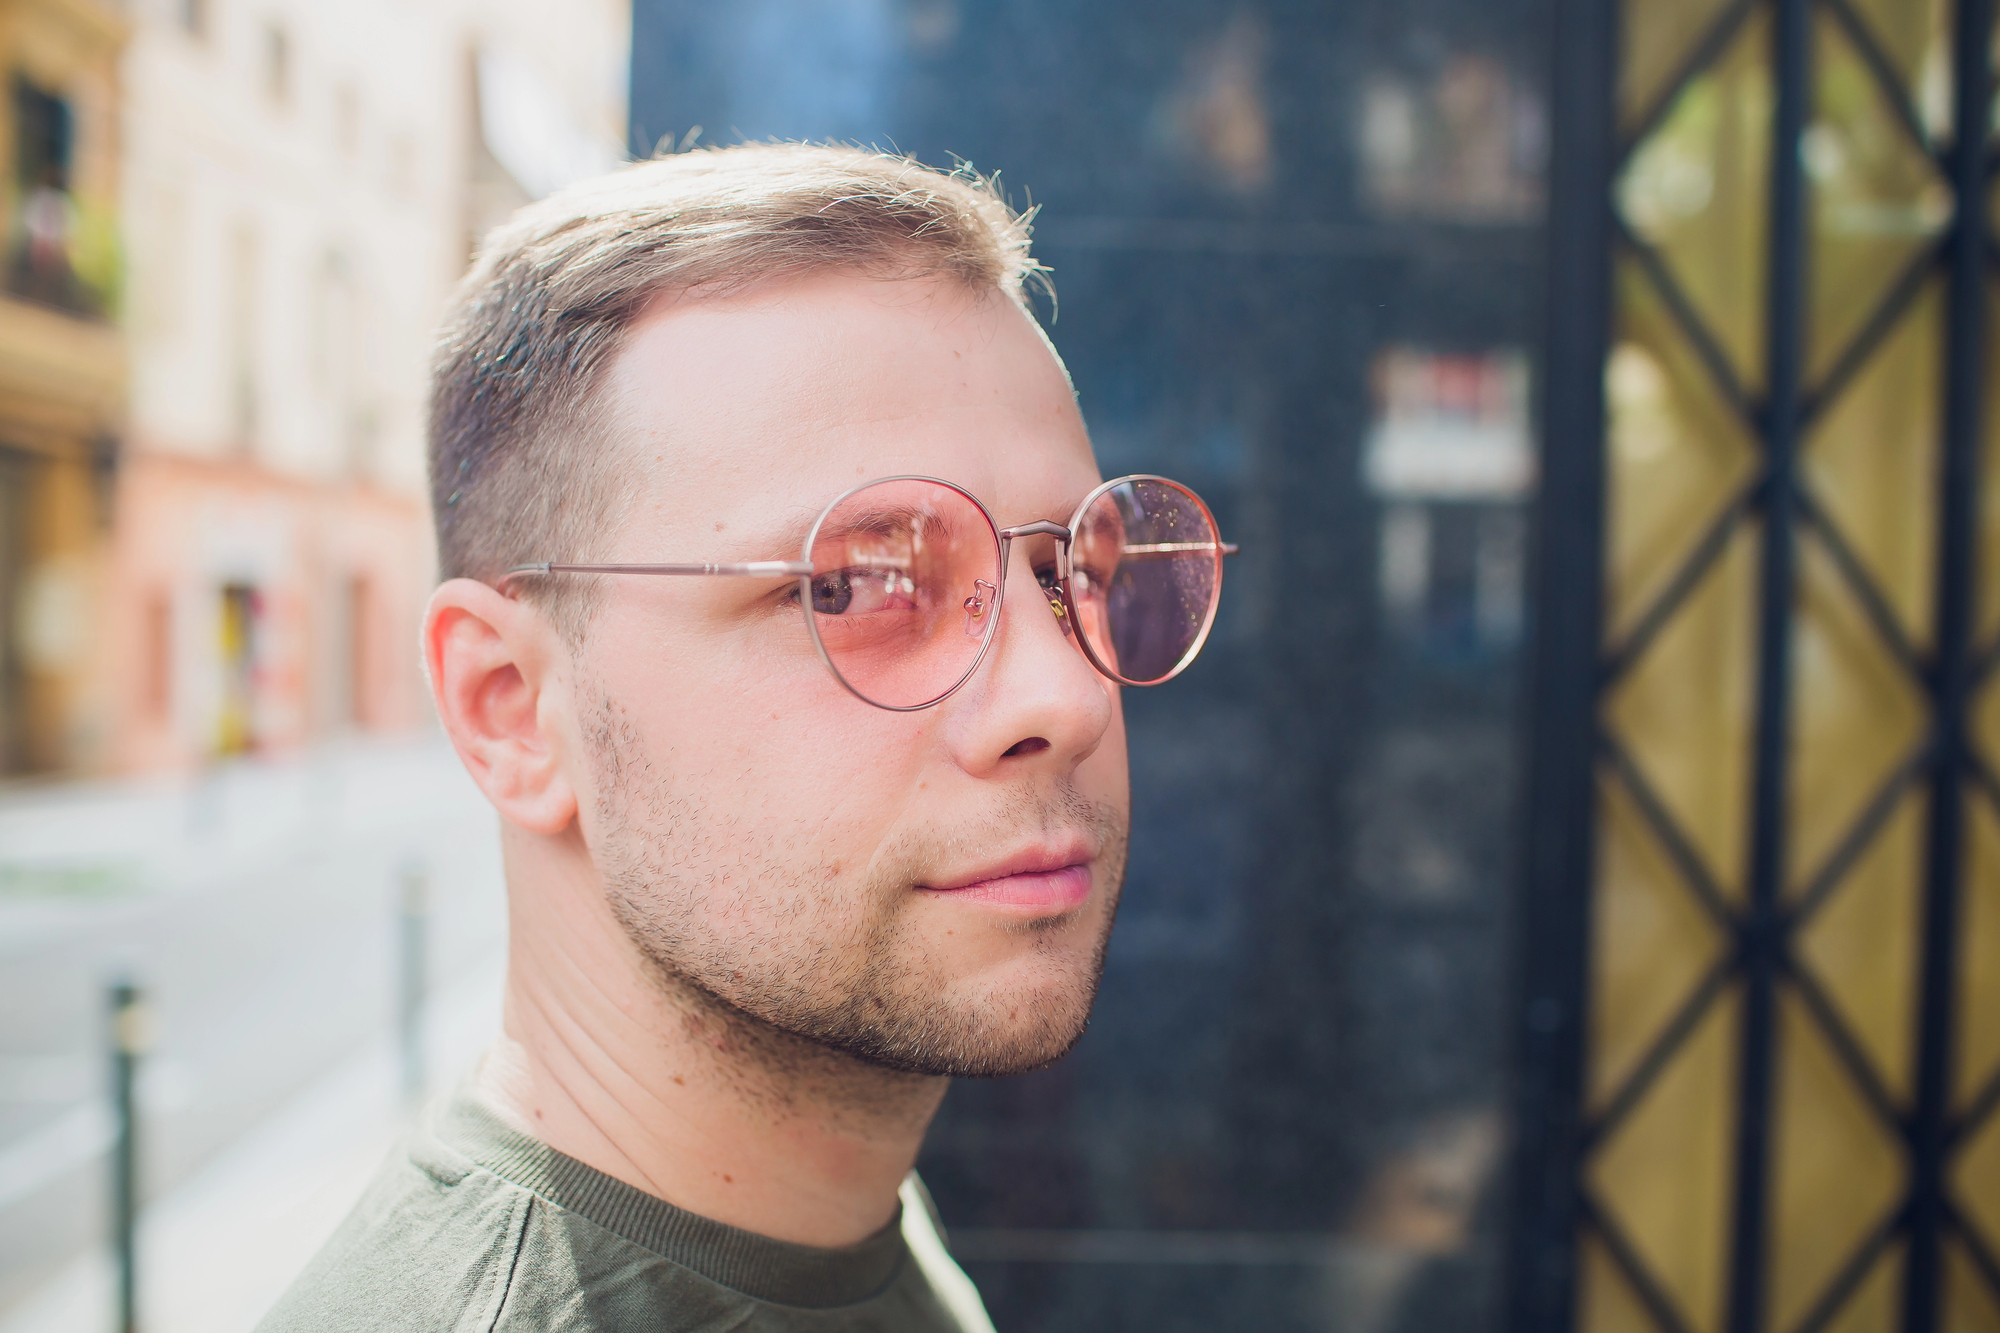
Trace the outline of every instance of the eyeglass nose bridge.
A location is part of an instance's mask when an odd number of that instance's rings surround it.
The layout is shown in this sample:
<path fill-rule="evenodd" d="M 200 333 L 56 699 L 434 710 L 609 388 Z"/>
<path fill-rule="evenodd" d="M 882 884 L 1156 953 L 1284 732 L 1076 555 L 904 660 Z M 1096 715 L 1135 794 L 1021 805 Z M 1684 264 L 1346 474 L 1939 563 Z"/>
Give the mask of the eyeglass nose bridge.
<path fill-rule="evenodd" d="M 1071 576 L 1070 559 L 1073 531 L 1070 527 L 1048 521 L 1037 522 L 997 530 L 1002 552 L 1001 575 L 1005 581 L 1012 540 L 1019 538 L 1048 535 L 1057 542 L 1056 585 L 1042 590 L 1065 637 L 1073 636 L 1073 626 L 1065 590 Z"/>

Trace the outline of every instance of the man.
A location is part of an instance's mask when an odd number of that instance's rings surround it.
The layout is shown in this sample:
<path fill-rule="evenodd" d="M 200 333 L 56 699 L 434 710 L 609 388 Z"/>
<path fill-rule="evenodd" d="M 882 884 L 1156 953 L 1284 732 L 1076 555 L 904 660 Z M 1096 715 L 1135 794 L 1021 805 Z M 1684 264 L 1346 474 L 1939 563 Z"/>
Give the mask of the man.
<path fill-rule="evenodd" d="M 1194 657 L 1212 617 L 1224 550 L 1200 501 L 1160 478 L 1101 483 L 1065 371 L 1025 306 L 1027 227 L 978 180 L 859 150 L 767 145 L 685 155 L 632 167 L 530 207 L 488 239 L 449 316 L 435 366 L 431 465 L 443 582 L 427 610 L 423 644 L 438 714 L 468 770 L 500 814 L 512 930 L 503 1033 L 470 1085 L 417 1132 L 265 1324 L 269 1329 L 946 1329 L 987 1327 L 976 1293 L 944 1253 L 911 1165 L 949 1081 L 1045 1067 L 1079 1040 L 1096 990 L 1126 858 L 1128 791 L 1119 684 L 1165 680 Z"/>

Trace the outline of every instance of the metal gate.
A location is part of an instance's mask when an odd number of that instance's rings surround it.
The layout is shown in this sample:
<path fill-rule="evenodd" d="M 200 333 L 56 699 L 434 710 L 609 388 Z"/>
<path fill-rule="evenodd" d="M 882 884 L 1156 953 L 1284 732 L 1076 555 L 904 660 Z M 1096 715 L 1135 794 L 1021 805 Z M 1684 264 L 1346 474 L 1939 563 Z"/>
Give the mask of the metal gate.
<path fill-rule="evenodd" d="M 1737 1333 L 2000 1328 L 2000 575 L 2000 473 L 1993 408 L 1995 267 L 1993 0 L 1558 0 L 1538 636 L 1523 921 L 1513 1328 Z"/>

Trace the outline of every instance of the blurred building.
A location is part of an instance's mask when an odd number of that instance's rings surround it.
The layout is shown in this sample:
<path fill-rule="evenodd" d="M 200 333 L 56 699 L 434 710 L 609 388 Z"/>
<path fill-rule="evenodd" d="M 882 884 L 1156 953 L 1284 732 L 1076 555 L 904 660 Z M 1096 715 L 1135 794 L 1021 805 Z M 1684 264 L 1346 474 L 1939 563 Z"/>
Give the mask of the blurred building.
<path fill-rule="evenodd" d="M 32 519 L 0 563 L 7 594 L 6 772 L 150 770 L 286 748 L 345 733 L 410 729 L 426 716 L 414 632 L 432 568 L 424 483 L 424 394 L 430 334 L 477 234 L 517 204 L 618 158 L 628 18 L 616 0 L 565 6 L 560 24 L 533 4 L 244 4 L 229 0 L 135 0 L 113 17 L 80 0 L 47 6 L 60 37 L 29 48 L 11 87 L 15 133 L 8 313 L 26 322 L 0 361 L 42 397 L 9 434 L 4 495 Z"/>
<path fill-rule="evenodd" d="M 0 26 L 0 59 L 8 73 L 0 108 L 0 219 L 5 221 L 0 273 L 0 773 L 44 769 L 62 765 L 81 743 L 85 719 L 102 696 L 92 660 L 101 618 L 102 552 L 110 520 L 127 386 L 124 345 L 113 323 L 121 278 L 117 245 L 121 122 L 119 62 L 127 28 L 116 8 L 87 0 L 10 3 Z"/>

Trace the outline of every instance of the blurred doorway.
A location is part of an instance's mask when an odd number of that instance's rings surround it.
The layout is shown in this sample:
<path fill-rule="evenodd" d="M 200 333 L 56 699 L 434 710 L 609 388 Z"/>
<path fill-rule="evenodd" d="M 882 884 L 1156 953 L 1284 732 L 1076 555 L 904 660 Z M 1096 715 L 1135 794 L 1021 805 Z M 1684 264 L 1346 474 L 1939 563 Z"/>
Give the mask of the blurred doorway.
<path fill-rule="evenodd" d="M 29 561 L 30 547 L 27 525 L 28 461 L 14 451 L 0 448 L 0 774 L 15 774 L 27 768 L 26 718 L 27 697 L 24 687 L 21 634 L 23 584 Z"/>
<path fill-rule="evenodd" d="M 251 754 L 257 746 L 257 649 L 260 598 L 256 587 L 245 583 L 230 583 L 221 587 L 217 637 L 220 694 L 216 726 L 216 751 L 223 757 Z"/>

